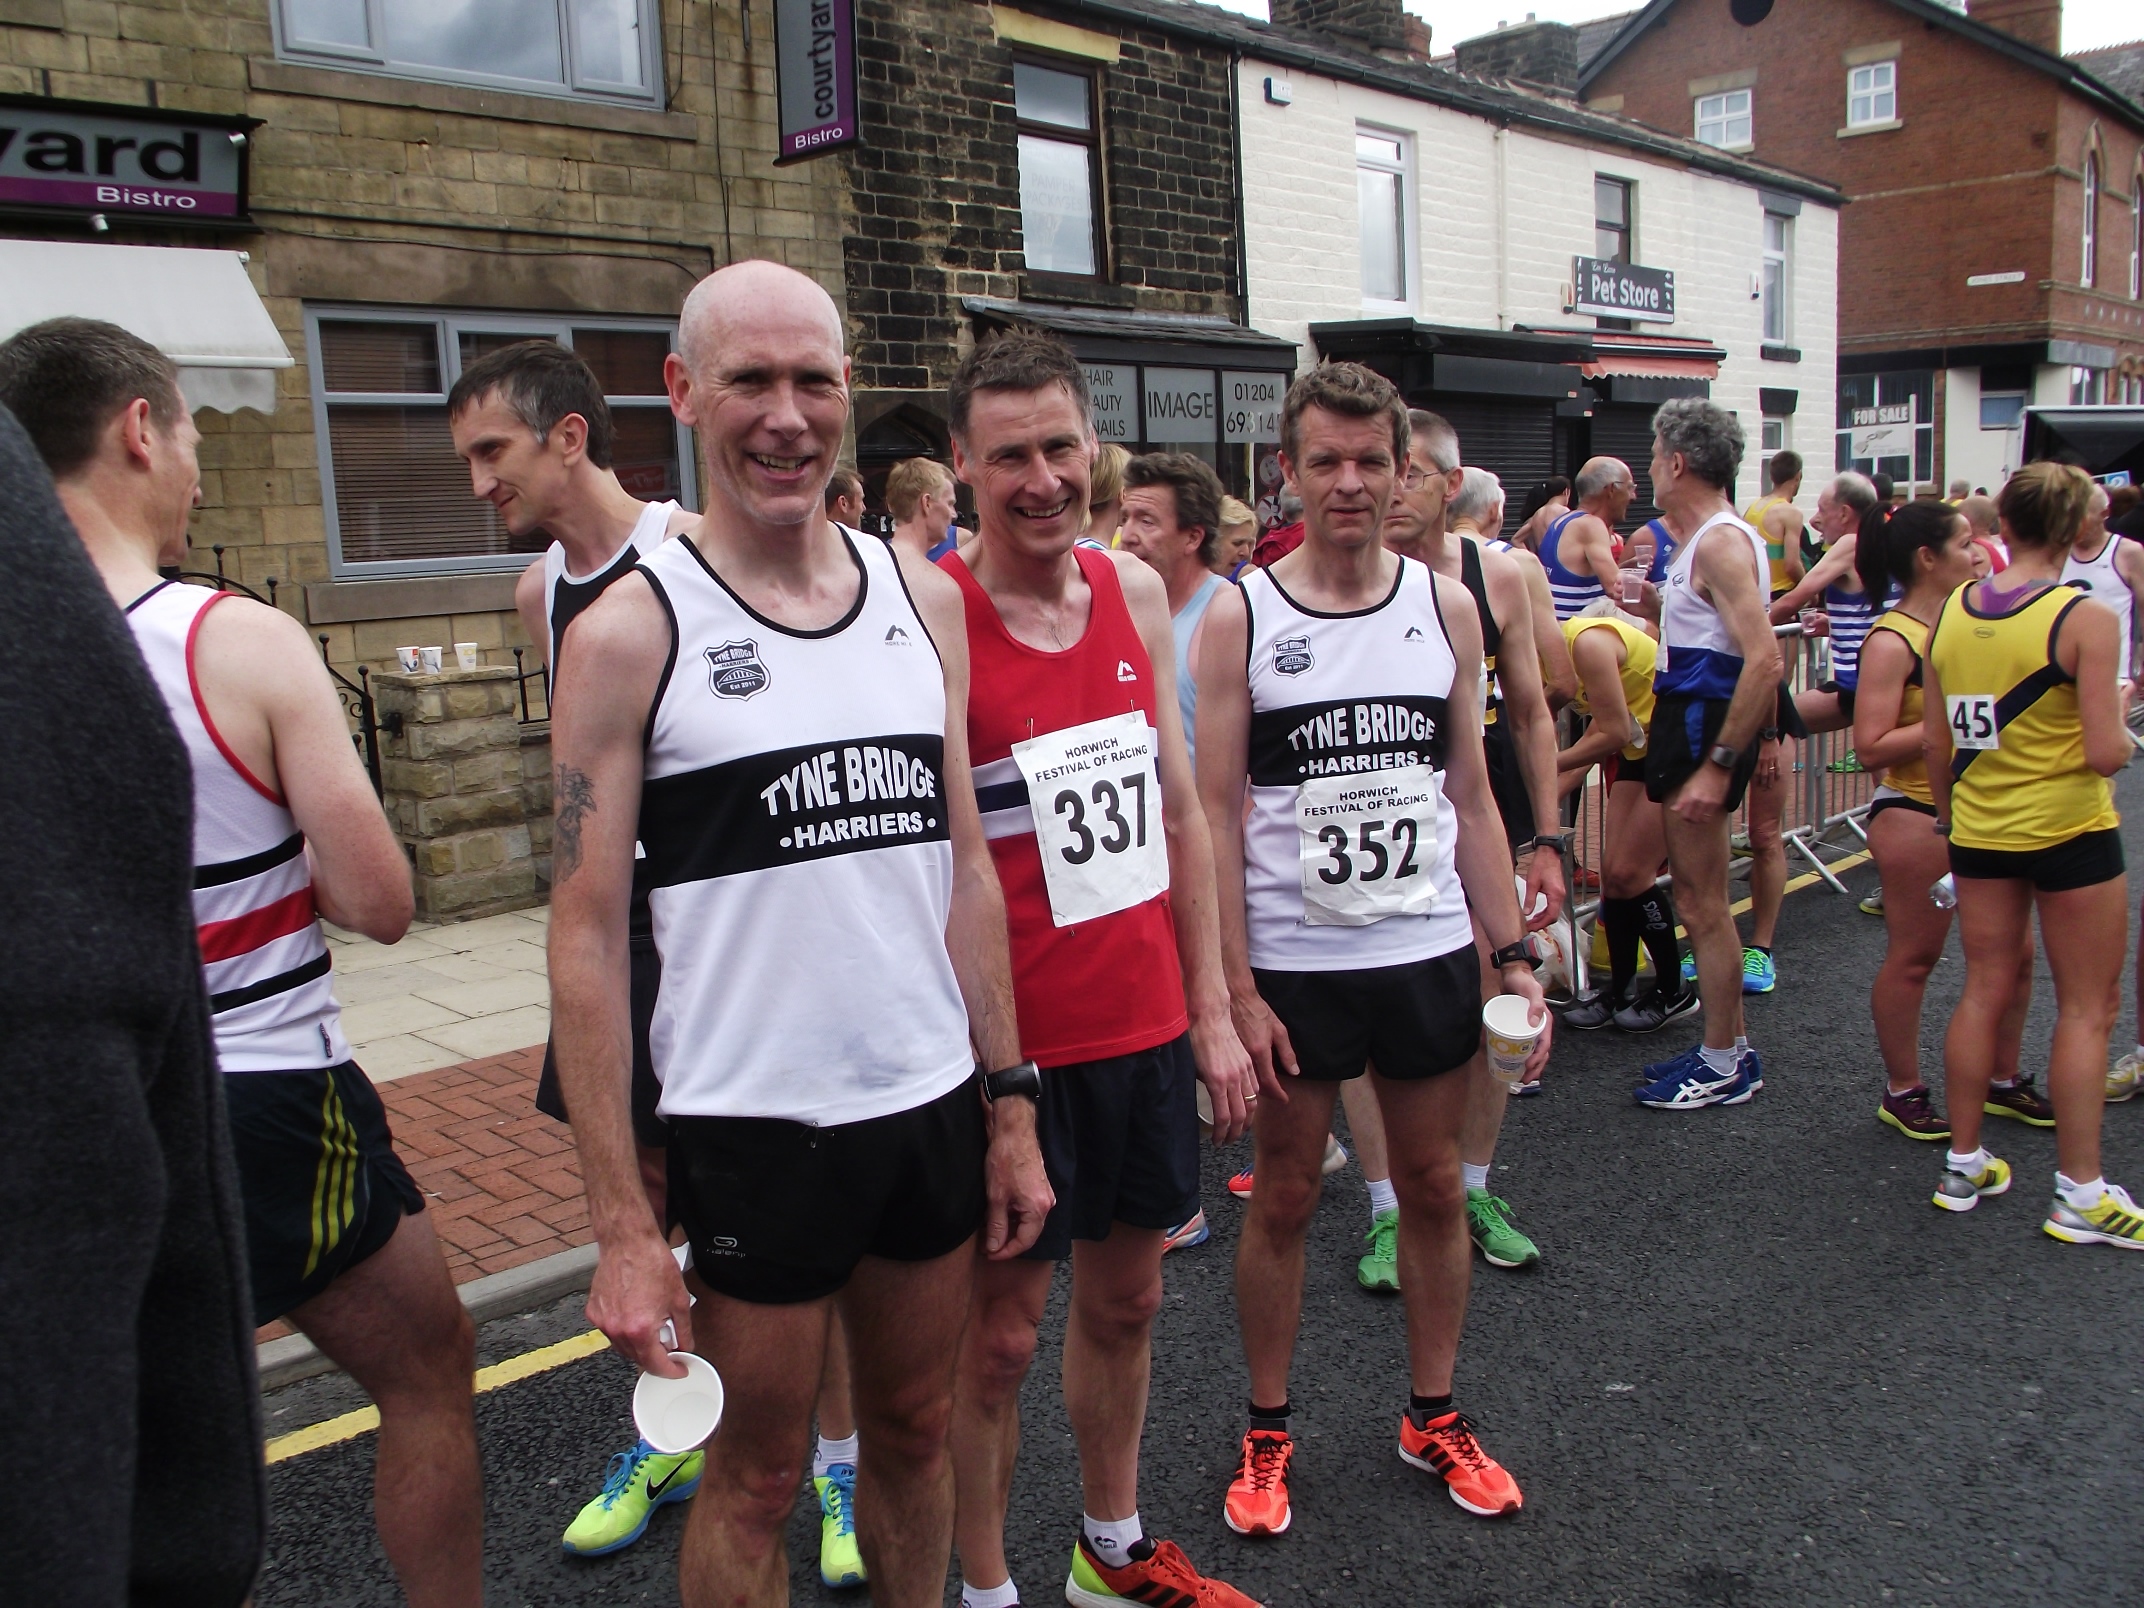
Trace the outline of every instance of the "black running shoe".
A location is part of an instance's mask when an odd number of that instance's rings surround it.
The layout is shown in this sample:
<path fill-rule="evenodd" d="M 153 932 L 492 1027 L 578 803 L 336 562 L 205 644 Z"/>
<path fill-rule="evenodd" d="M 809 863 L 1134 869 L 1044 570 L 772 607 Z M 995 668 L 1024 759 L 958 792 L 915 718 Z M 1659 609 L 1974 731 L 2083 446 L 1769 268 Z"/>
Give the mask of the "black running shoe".
<path fill-rule="evenodd" d="M 1701 1002 L 1696 988 L 1685 988 L 1671 995 L 1656 986 L 1637 1001 L 1613 1014 L 1614 1025 L 1623 1031 L 1639 1034 L 1653 1033 L 1673 1021 L 1699 1009 Z"/>
<path fill-rule="evenodd" d="M 1576 1030 L 1593 1031 L 1607 1027 L 1617 1014 L 1613 998 L 1609 990 L 1602 989 L 1564 1011 L 1561 1018 L 1564 1025 Z"/>

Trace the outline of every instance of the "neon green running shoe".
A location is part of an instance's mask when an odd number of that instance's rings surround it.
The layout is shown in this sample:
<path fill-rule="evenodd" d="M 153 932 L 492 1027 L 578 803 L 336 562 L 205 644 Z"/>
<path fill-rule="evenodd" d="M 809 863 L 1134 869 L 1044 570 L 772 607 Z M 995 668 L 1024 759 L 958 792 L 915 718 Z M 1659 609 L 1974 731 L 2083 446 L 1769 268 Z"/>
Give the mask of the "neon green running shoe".
<path fill-rule="evenodd" d="M 852 1463 L 832 1463 L 824 1476 L 814 1476 L 814 1485 L 821 1507 L 820 1574 L 825 1585 L 836 1588 L 864 1585 L 867 1579 L 856 1536 L 854 1513 L 856 1470 Z"/>
<path fill-rule="evenodd" d="M 655 1508 L 692 1497 L 702 1477 L 705 1456 L 700 1448 L 683 1454 L 660 1454 L 644 1441 L 612 1457 L 603 1489 L 578 1515 L 561 1538 L 564 1552 L 586 1558 L 610 1554 L 630 1546 L 644 1534 Z"/>
<path fill-rule="evenodd" d="M 1371 1249 L 1358 1262 L 1358 1281 L 1364 1289 L 1376 1292 L 1397 1292 L 1400 1288 L 1396 1249 L 1398 1211 L 1396 1207 L 1376 1214 L 1364 1240 Z"/>
<path fill-rule="evenodd" d="M 2088 1208 L 2071 1207 L 2058 1191 L 2042 1228 L 2051 1237 L 2078 1244 L 2102 1243 L 2126 1249 L 2144 1249 L 2144 1214 L 2126 1192 L 2118 1186 L 2107 1185 L 2098 1203 Z"/>
<path fill-rule="evenodd" d="M 1540 1260 L 1540 1252 L 1532 1240 L 1513 1226 L 1507 1218 L 1512 1209 L 1507 1202 L 1481 1189 L 1468 1188 L 1466 1205 L 1471 1238 L 1491 1265 L 1511 1269 L 1532 1265 Z"/>

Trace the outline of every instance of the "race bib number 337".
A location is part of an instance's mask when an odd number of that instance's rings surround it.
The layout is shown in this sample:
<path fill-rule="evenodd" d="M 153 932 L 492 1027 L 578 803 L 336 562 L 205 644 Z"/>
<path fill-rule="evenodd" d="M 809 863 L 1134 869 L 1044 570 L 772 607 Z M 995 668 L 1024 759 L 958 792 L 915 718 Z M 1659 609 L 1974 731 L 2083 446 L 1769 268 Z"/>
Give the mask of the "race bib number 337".
<path fill-rule="evenodd" d="M 1053 923 L 1062 928 L 1139 905 L 1169 890 L 1169 871 L 1161 818 L 1155 732 L 1141 712 L 1132 712 L 1041 735 L 1012 746 L 1011 755 L 1027 784 Z"/>
<path fill-rule="evenodd" d="M 1305 780 L 1299 785 L 1297 802 L 1304 918 L 1308 925 L 1367 925 L 1398 915 L 1429 915 L 1438 900 L 1433 876 L 1441 787 L 1429 766 L 1417 765 L 1387 770 Z"/>

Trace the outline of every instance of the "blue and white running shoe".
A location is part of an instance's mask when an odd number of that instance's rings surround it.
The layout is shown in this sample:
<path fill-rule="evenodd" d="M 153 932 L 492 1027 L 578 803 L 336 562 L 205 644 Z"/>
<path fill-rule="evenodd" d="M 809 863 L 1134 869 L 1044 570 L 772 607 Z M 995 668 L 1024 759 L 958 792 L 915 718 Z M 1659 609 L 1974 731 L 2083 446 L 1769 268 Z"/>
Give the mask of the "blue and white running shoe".
<path fill-rule="evenodd" d="M 1661 1062 L 1644 1065 L 1642 1073 L 1642 1083 L 1651 1084 L 1671 1075 L 1684 1075 L 1694 1068 L 1701 1068 L 1703 1064 L 1699 1045 L 1694 1044 L 1676 1055 Z"/>
<path fill-rule="evenodd" d="M 1756 1092 L 1750 1080 L 1755 1058 L 1752 1054 L 1741 1058 L 1734 1069 L 1725 1075 L 1714 1072 L 1695 1050 L 1689 1053 L 1694 1065 L 1672 1066 L 1661 1077 L 1634 1090 L 1637 1102 L 1654 1109 L 1691 1110 L 1714 1105 L 1738 1104 L 1748 1100 Z"/>
<path fill-rule="evenodd" d="M 1746 1049 L 1738 1064 L 1738 1068 L 1747 1083 L 1747 1093 L 1740 1097 L 1744 1100 L 1764 1087 L 1762 1061 L 1753 1046 Z M 1723 1103 L 1740 1103 L 1740 1101 L 1722 1102 Z"/>

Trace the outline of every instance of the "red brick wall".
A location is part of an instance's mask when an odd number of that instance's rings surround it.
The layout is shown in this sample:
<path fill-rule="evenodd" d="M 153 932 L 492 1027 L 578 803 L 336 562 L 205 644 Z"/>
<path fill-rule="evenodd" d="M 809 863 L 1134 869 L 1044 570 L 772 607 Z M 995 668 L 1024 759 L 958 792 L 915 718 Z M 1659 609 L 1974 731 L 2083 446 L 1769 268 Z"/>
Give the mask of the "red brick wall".
<path fill-rule="evenodd" d="M 1725 6 L 1684 0 L 1587 87 L 1588 102 L 1621 95 L 1622 114 L 1686 136 L 1694 130 L 1689 81 L 1753 68 L 1753 157 L 1835 182 L 1856 200 L 1842 214 L 1839 328 L 1842 351 L 2067 335 L 2135 348 L 2144 343 L 2144 318 L 2127 299 L 2127 203 L 2102 198 L 2098 288 L 2122 304 L 2078 313 L 2078 298 L 2042 283 L 2077 284 L 2081 161 L 2085 132 L 2096 120 L 2104 144 L 2107 187 L 2125 191 L 2139 145 L 2138 135 L 2038 72 L 1879 0 L 1807 0 L 1780 6 L 1755 29 L 1734 24 Z M 1846 122 L 1847 50 L 1896 41 L 1900 130 L 1838 137 Z M 2023 284 L 1968 289 L 1968 275 L 2023 270 Z"/>

